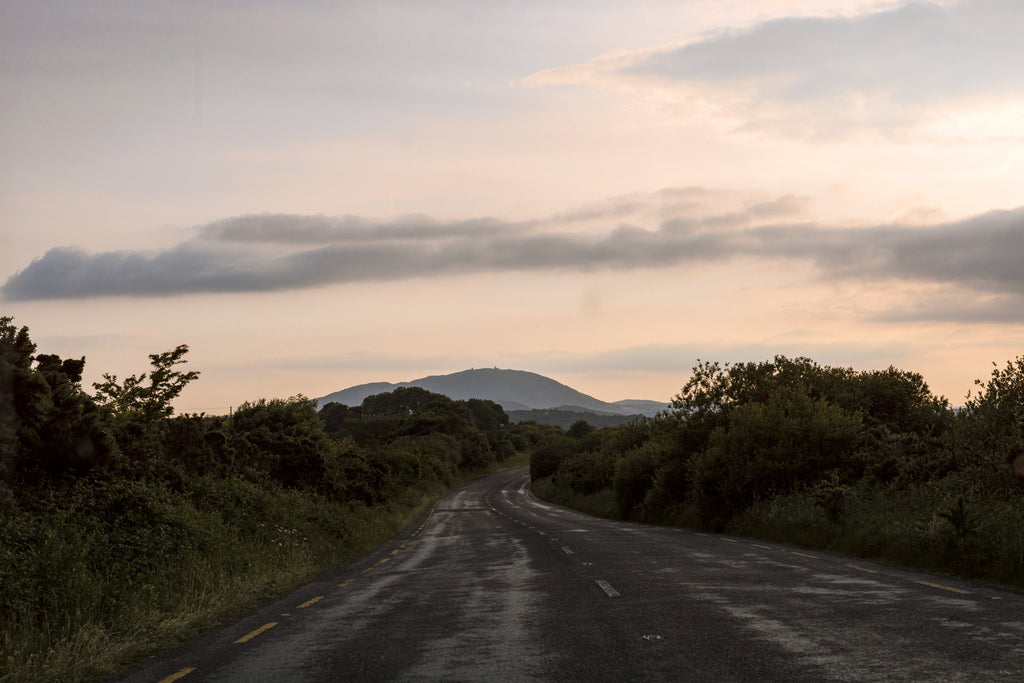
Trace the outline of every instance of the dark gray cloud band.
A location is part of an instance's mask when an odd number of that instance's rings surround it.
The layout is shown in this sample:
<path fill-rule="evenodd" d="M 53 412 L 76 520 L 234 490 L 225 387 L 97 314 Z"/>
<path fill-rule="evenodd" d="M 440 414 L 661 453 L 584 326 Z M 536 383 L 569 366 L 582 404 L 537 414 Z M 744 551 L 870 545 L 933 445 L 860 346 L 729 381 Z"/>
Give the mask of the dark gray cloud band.
<path fill-rule="evenodd" d="M 65 247 L 52 249 L 6 281 L 0 290 L 8 302 L 117 296 L 151 297 L 201 293 L 286 291 L 349 282 L 384 281 L 495 272 L 562 272 L 625 271 L 723 262 L 740 257 L 811 262 L 825 280 L 888 279 L 937 283 L 993 297 L 1024 300 L 1024 208 L 987 213 L 956 222 L 922 227 L 885 225 L 838 229 L 800 221 L 801 202 L 793 198 L 757 202 L 717 214 L 688 211 L 651 195 L 530 222 L 507 222 L 491 218 L 447 222 L 418 216 L 385 223 L 364 218 L 290 215 L 254 215 L 226 219 L 198 228 L 195 237 L 173 248 L 157 252 L 116 251 L 96 253 Z M 922 309 L 916 314 L 925 317 L 935 314 Z M 1023 310 L 1019 304 L 998 310 Z M 974 311 L 974 318 L 993 317 Z"/>

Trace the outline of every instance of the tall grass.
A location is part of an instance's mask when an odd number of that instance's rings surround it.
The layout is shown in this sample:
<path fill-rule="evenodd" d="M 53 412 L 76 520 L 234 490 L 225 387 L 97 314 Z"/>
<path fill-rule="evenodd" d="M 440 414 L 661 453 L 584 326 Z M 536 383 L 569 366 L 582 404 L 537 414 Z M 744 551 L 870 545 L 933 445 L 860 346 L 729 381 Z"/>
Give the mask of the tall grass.
<path fill-rule="evenodd" d="M 423 483 L 394 493 L 387 503 L 375 506 L 336 503 L 316 494 L 234 478 L 220 479 L 209 477 L 192 480 L 186 491 L 175 491 L 160 481 L 79 481 L 52 500 L 34 500 L 34 511 L 0 520 L 0 604 L 6 608 L 0 633 L 0 679 L 3 683 L 46 681 L 87 681 L 109 676 L 152 653 L 165 649 L 270 597 L 289 590 L 360 555 L 401 530 L 447 489 L 443 482 Z M 504 466 L 526 463 L 522 456 Z"/>
<path fill-rule="evenodd" d="M 864 557 L 880 559 L 909 567 L 987 581 L 1024 590 L 1024 506 L 1020 501 L 980 495 L 964 495 L 960 485 L 951 477 L 949 481 L 929 482 L 898 489 L 858 487 L 848 495 L 843 514 L 836 520 L 831 519 L 811 495 L 798 493 L 778 497 L 755 505 L 733 520 L 727 529 L 733 533 L 786 542 Z"/>
<path fill-rule="evenodd" d="M 619 519 L 618 508 L 614 493 L 611 489 L 603 489 L 593 494 L 584 494 L 574 491 L 570 488 L 558 486 L 552 481 L 552 477 L 548 476 L 533 481 L 531 485 L 532 492 L 538 497 L 548 502 L 572 508 L 591 515 L 608 519 Z"/>
<path fill-rule="evenodd" d="M 811 489 L 760 500 L 733 518 L 723 532 L 891 562 L 909 568 L 945 573 L 1024 590 L 1024 506 L 1019 499 L 983 495 L 955 476 L 944 479 L 899 487 L 858 486 L 848 491 L 840 515 L 831 514 Z M 550 476 L 534 481 L 532 491 L 541 499 L 605 518 L 621 519 L 610 487 L 589 496 L 555 484 Z M 674 526 L 699 527 L 699 516 L 694 505 L 683 503 L 656 517 L 643 517 L 643 521 Z"/>

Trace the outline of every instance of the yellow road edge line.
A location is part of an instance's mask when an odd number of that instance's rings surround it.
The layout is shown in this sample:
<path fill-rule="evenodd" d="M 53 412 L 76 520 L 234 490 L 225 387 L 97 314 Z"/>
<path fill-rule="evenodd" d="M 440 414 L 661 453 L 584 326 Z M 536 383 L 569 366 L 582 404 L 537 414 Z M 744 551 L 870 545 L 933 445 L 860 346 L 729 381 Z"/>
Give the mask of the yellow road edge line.
<path fill-rule="evenodd" d="M 300 609 L 308 607 L 323 599 L 324 596 L 317 596 L 297 606 L 297 608 Z"/>
<path fill-rule="evenodd" d="M 754 547 L 762 549 L 774 549 L 772 548 L 773 547 L 756 544 L 751 544 L 753 548 Z"/>
<path fill-rule="evenodd" d="M 353 580 L 351 579 L 347 579 L 337 586 L 340 588 L 343 588 L 348 586 Z"/>
<path fill-rule="evenodd" d="M 383 564 L 389 561 L 391 559 L 389 558 L 384 558 L 379 561 L 375 564 L 379 565 Z"/>
<path fill-rule="evenodd" d="M 915 583 L 935 588 L 957 593 L 962 594 L 971 594 L 971 591 L 956 588 L 934 583 L 923 581 L 915 581 Z"/>
<path fill-rule="evenodd" d="M 278 622 L 270 622 L 266 624 L 235 641 L 236 644 L 247 642 L 278 624 Z"/>
<path fill-rule="evenodd" d="M 393 556 L 396 555 L 400 552 L 398 551 L 400 550 L 396 549 L 391 552 L 392 557 Z"/>
<path fill-rule="evenodd" d="M 194 667 L 186 667 L 173 674 L 168 676 L 165 678 L 160 680 L 158 683 L 172 683 L 186 676 L 197 669 Z"/>
<path fill-rule="evenodd" d="M 845 566 L 864 572 L 876 574 L 880 572 L 851 564 L 845 565 Z"/>
<path fill-rule="evenodd" d="M 726 537 L 719 537 L 721 541 L 722 540 L 730 542 L 737 542 L 737 540 L 735 539 L 730 538 Z"/>
<path fill-rule="evenodd" d="M 365 575 L 372 571 L 375 568 L 372 566 L 362 571 L 361 574 Z"/>
<path fill-rule="evenodd" d="M 794 551 L 789 551 L 793 554 L 814 559 L 818 559 L 818 556 L 802 553 Z"/>

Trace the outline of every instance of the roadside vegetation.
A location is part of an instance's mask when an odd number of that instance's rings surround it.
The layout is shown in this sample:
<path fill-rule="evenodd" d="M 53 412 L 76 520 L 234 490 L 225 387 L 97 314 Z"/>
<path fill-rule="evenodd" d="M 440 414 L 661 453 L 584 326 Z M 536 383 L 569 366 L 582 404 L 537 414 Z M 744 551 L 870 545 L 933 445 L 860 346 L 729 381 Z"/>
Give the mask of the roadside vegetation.
<path fill-rule="evenodd" d="M 318 412 L 314 401 L 301 396 L 245 402 L 231 416 L 173 415 L 172 402 L 200 373 L 184 370 L 188 346 L 150 356 L 149 372 L 121 379 L 105 374 L 89 394 L 81 385 L 85 360 L 39 354 L 26 329 L 0 317 L 0 615 L 0 681 L 74 681 L 100 678 L 346 562 L 401 530 L 448 488 L 480 474 L 527 461 L 526 451 L 547 433 L 538 425 L 513 426 L 500 406 L 483 400 L 457 401 L 416 388 L 370 397 L 359 407 L 330 404 Z"/>
<path fill-rule="evenodd" d="M 414 387 L 368 397 L 359 407 L 330 403 L 318 411 L 314 400 L 300 396 L 249 401 L 228 416 L 173 415 L 172 403 L 200 373 L 186 368 L 188 346 L 151 355 L 149 371 L 121 379 L 107 374 L 88 391 L 81 385 L 85 360 L 38 353 L 27 329 L 3 316 L 0 323 L 0 681 L 94 681 L 350 560 L 402 529 L 448 489 L 481 473 L 528 462 L 536 495 L 594 514 L 642 522 L 688 526 L 824 548 L 1024 588 L 1024 356 L 994 369 L 957 411 L 931 393 L 920 374 L 894 369 L 865 372 L 819 365 L 805 358 L 730 365 L 699 363 L 667 412 L 621 426 L 598 428 L 579 418 L 566 428 L 529 422 L 512 424 L 501 406 L 486 400 L 457 401 Z"/>
<path fill-rule="evenodd" d="M 545 499 L 604 516 L 635 521 L 693 527 L 832 550 L 1024 589 L 1024 356 L 994 369 L 990 378 L 979 381 L 961 409 L 952 410 L 946 399 L 932 395 L 920 374 L 894 369 L 862 372 L 778 356 L 772 361 L 731 365 L 700 363 L 666 413 L 617 429 L 589 430 L 581 425 L 533 450 L 531 465 L 534 492 Z"/>

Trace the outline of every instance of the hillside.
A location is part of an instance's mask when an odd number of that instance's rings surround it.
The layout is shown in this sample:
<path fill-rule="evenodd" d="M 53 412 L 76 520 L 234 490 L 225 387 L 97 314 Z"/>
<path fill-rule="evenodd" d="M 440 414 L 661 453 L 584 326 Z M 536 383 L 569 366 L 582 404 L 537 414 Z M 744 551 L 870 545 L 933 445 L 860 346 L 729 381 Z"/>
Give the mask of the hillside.
<path fill-rule="evenodd" d="M 638 418 L 638 414 L 622 415 L 612 415 L 600 413 L 552 409 L 536 409 L 532 410 L 513 410 L 507 411 L 510 421 L 516 424 L 531 421 L 541 424 L 557 426 L 567 430 L 577 421 L 582 420 L 599 429 L 620 427 L 629 423 Z"/>
<path fill-rule="evenodd" d="M 318 398 L 318 407 L 333 402 L 358 407 L 367 396 L 391 391 L 401 387 L 418 387 L 459 400 L 475 398 L 492 400 L 508 411 L 522 411 L 554 409 L 618 416 L 643 414 L 650 416 L 667 407 L 667 403 L 639 400 L 627 400 L 614 403 L 602 401 L 542 375 L 527 371 L 487 368 L 467 370 L 446 375 L 431 376 L 403 383 L 376 382 L 352 387 Z"/>

